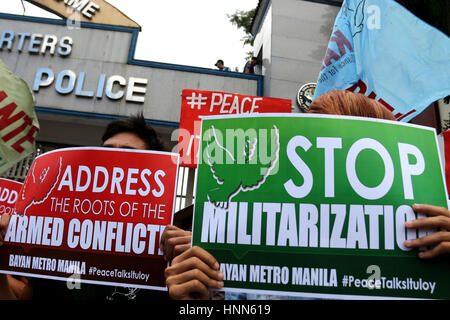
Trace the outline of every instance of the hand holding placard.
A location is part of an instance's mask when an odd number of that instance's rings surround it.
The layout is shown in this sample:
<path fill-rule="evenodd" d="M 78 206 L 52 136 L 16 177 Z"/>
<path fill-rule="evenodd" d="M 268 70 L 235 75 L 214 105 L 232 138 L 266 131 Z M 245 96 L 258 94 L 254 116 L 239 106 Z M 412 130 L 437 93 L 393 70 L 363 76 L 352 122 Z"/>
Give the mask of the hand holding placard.
<path fill-rule="evenodd" d="M 163 233 L 160 239 L 160 248 L 164 253 L 164 257 L 166 261 L 171 261 L 175 257 L 179 255 L 191 247 L 192 233 L 191 231 L 186 231 L 175 226 L 170 225 L 165 228 Z"/>
<path fill-rule="evenodd" d="M 440 231 L 427 236 L 422 237 L 418 239 L 414 239 L 405 241 L 405 246 L 409 248 L 416 248 L 432 246 L 432 248 L 422 252 L 419 252 L 419 257 L 423 259 L 429 259 L 441 255 L 450 253 L 450 212 L 447 208 L 423 204 L 414 204 L 413 209 L 419 213 L 428 215 L 432 217 L 424 217 L 420 219 L 406 222 L 405 225 L 408 229 L 418 229 L 422 228 L 431 229 L 439 229 Z"/>
<path fill-rule="evenodd" d="M 209 299 L 209 288 L 222 289 L 224 275 L 219 269 L 219 264 L 213 256 L 205 250 L 199 247 L 194 246 L 175 258 L 174 258 L 171 266 L 167 268 L 165 272 L 166 280 L 166 284 L 169 290 L 169 294 L 173 299 L 182 300 L 193 299 L 204 300 Z"/>
<path fill-rule="evenodd" d="M 4 245 L 3 244 L 4 238 L 6 234 L 7 229 L 10 218 L 10 217 L 8 214 L 4 214 L 0 216 L 0 246 Z"/>

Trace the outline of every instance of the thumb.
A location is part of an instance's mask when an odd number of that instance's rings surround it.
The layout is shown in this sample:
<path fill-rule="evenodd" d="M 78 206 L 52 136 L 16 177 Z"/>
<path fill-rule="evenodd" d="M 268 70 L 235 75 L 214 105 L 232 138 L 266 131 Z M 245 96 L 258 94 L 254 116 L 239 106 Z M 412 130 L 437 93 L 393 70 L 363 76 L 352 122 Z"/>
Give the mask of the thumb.
<path fill-rule="evenodd" d="M 9 223 L 10 217 L 10 215 L 5 213 L 6 214 L 0 215 L 0 229 L 6 229 Z"/>
<path fill-rule="evenodd" d="M 10 219 L 10 218 L 9 214 L 4 214 L 0 216 L 0 236 L 3 238 L 5 236 Z"/>

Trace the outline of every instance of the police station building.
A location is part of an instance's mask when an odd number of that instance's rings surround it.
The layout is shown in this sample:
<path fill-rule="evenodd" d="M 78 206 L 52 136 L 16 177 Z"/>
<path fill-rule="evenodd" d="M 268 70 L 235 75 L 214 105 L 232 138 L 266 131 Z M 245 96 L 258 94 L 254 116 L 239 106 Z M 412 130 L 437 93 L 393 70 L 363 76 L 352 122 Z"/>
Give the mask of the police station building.
<path fill-rule="evenodd" d="M 22 161 L 8 171 L 5 177 L 22 181 L 35 155 L 55 148 L 71 146 L 97 146 L 107 123 L 112 120 L 143 112 L 145 118 L 156 130 L 166 145 L 168 151 L 172 151 L 178 140 L 177 130 L 180 120 L 181 93 L 183 89 L 194 89 L 291 99 L 293 112 L 301 112 L 301 104 L 311 96 L 313 85 L 317 78 L 335 19 L 342 1 L 260 0 L 252 26 L 252 32 L 255 37 L 254 51 L 262 65 L 257 68 L 257 74 L 247 74 L 236 72 L 223 72 L 211 69 L 139 60 L 133 58 L 140 30 L 140 26 L 105 1 L 79 1 L 35 0 L 30 2 L 59 15 L 63 19 L 52 19 L 0 13 L 0 58 L 11 71 L 26 81 L 31 89 L 36 100 L 36 112 L 40 123 L 36 154 Z M 192 202 L 193 170 L 181 168 L 179 176 L 182 182 L 179 186 L 177 206 L 181 209 Z M 439 108 L 431 107 L 416 122 L 440 128 Z M 78 21 L 71 20 L 66 7 L 70 7 L 77 12 Z"/>

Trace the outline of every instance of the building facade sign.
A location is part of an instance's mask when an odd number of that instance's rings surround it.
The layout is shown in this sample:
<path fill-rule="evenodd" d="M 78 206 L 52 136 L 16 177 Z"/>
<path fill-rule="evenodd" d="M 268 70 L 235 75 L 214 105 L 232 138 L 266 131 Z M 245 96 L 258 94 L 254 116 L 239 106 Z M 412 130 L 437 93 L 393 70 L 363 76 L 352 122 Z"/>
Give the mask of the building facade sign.
<path fill-rule="evenodd" d="M 181 93 L 183 89 L 207 90 L 236 93 L 247 95 L 262 95 L 262 76 L 230 72 L 225 73 L 216 70 L 137 60 L 133 58 L 139 32 L 139 28 L 81 23 L 81 28 L 68 28 L 66 20 L 59 20 L 0 14 L 2 22 L 0 29 L 0 57 L 11 70 L 27 82 L 36 98 L 36 106 L 48 110 L 62 110 L 74 113 L 92 113 L 110 116 L 126 116 L 143 111 L 145 118 L 177 127 L 180 120 Z M 69 2 L 58 1 L 65 5 Z"/>
<path fill-rule="evenodd" d="M 63 18 L 67 18 L 69 21 L 76 22 L 90 22 L 123 26 L 140 28 L 139 25 L 106 1 L 102 0 L 93 0 L 95 1 L 87 0 L 27 0 L 27 1 L 45 9 Z"/>

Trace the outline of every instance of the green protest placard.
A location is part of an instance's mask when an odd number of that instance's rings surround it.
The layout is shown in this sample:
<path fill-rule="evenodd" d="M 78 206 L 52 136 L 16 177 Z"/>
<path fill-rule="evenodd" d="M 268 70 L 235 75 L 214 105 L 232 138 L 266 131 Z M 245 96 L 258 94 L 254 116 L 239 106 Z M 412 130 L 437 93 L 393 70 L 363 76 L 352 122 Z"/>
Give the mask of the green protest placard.
<path fill-rule="evenodd" d="M 39 130 L 39 125 L 37 116 L 34 109 L 35 101 L 31 91 L 25 81 L 13 74 L 0 59 L 0 158 L 0 173 L 2 173 L 35 150 L 35 139 Z"/>
<path fill-rule="evenodd" d="M 291 115 L 267 114 L 256 116 L 205 117 L 202 121 L 201 157 L 198 169 L 193 231 L 193 244 L 206 249 L 216 257 L 225 276 L 225 291 L 236 291 L 314 297 L 355 298 L 370 297 L 419 298 L 450 298 L 449 255 L 429 260 L 419 260 L 417 251 L 404 247 L 404 240 L 421 237 L 436 230 L 405 229 L 405 221 L 421 218 L 411 207 L 413 203 L 423 203 L 447 208 L 444 178 L 434 129 L 389 121 L 362 118 L 299 114 Z"/>

